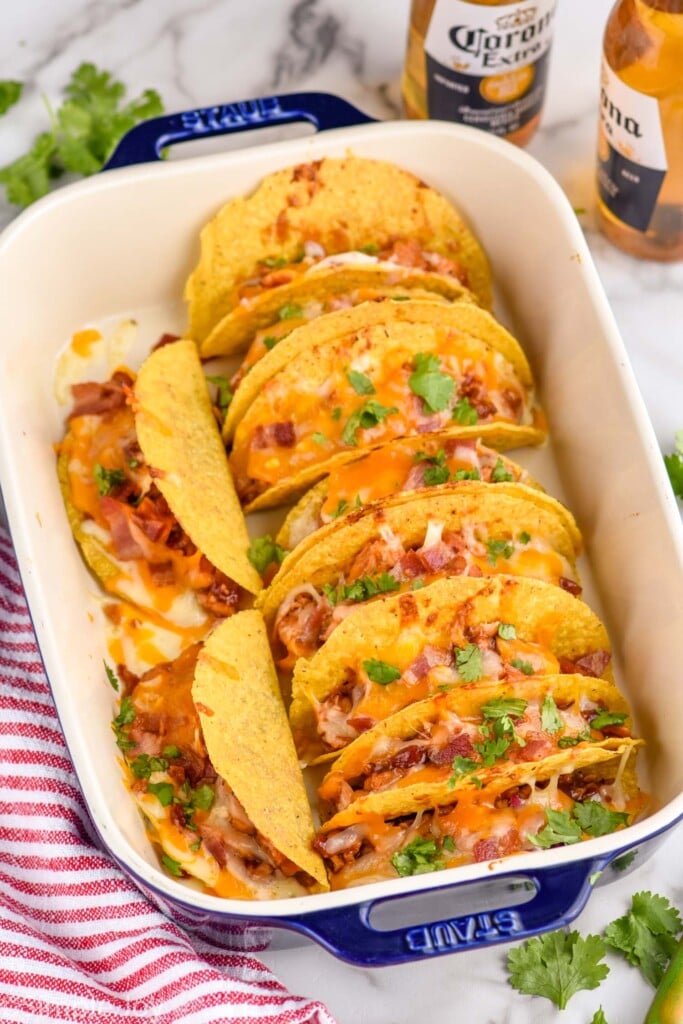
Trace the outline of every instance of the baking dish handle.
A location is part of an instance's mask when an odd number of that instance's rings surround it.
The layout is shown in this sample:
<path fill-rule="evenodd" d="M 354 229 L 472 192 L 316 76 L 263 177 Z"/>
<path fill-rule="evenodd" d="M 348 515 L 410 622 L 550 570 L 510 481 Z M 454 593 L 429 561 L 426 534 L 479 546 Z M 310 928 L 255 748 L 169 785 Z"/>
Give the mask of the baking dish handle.
<path fill-rule="evenodd" d="M 102 170 L 108 170 L 161 159 L 161 152 L 167 147 L 179 143 L 296 122 L 309 122 L 318 131 L 373 122 L 374 120 L 340 97 L 324 92 L 302 92 L 264 97 L 204 108 L 198 108 L 146 120 L 132 129 L 122 138 Z"/>
<path fill-rule="evenodd" d="M 357 966 L 370 967 L 397 964 L 528 938 L 546 930 L 561 928 L 576 917 L 584 907 L 594 884 L 610 858 L 583 860 L 573 865 L 543 868 L 533 872 L 517 873 L 496 877 L 500 883 L 510 878 L 512 889 L 537 892 L 528 902 L 481 913 L 474 913 L 393 930 L 383 930 L 372 926 L 371 917 L 381 908 L 396 903 L 396 913 L 400 913 L 400 905 L 406 898 L 401 896 L 286 918 L 288 926 L 321 944 L 334 955 Z M 432 890 L 421 895 L 423 899 L 437 896 L 441 905 L 447 907 L 449 893 L 457 894 L 459 903 L 467 887 L 483 883 L 465 883 Z"/>

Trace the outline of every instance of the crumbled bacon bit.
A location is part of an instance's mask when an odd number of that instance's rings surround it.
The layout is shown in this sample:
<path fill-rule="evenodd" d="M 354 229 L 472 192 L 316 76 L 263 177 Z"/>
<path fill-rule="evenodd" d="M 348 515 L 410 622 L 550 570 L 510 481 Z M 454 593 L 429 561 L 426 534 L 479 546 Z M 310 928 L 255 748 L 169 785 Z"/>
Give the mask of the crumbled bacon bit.
<path fill-rule="evenodd" d="M 567 592 L 571 593 L 572 595 L 579 596 L 582 591 L 582 587 L 575 581 L 563 576 L 560 576 L 558 582 L 560 587 Z"/>
<path fill-rule="evenodd" d="M 180 335 L 165 332 L 160 337 L 153 347 L 152 351 L 156 351 L 156 350 L 174 342 L 180 340 Z"/>

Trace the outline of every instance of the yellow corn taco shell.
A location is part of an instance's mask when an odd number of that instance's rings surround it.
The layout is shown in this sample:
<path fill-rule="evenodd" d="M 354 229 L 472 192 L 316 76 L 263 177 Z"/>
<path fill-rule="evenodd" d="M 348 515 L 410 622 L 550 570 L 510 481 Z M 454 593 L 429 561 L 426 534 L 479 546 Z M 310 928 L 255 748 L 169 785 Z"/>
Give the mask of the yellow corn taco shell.
<path fill-rule="evenodd" d="M 195 344 L 191 341 L 183 340 L 158 348 L 149 356 L 140 369 L 135 385 L 135 422 L 138 440 L 146 461 L 153 469 L 156 483 L 182 527 L 197 547 L 213 565 L 249 592 L 256 593 L 261 589 L 261 580 L 246 556 L 249 543 L 246 526 L 234 488 Z"/>
<path fill-rule="evenodd" d="M 384 297 L 397 297 L 400 302 L 407 294 L 412 298 L 436 301 L 477 301 L 475 296 L 453 278 L 445 275 L 378 261 L 374 264 L 365 256 L 368 263 L 313 266 L 290 283 L 267 289 L 250 301 L 242 301 L 223 317 L 201 344 L 200 351 L 202 358 L 230 355 L 247 348 L 255 334 L 280 322 L 280 310 L 293 306 L 301 308 L 301 318 L 309 321 L 327 311 L 326 307 L 340 297 L 348 300 L 357 297 L 352 304 Z"/>
<path fill-rule="evenodd" d="M 403 674 L 427 645 L 442 648 L 452 646 L 455 626 L 461 631 L 496 621 L 514 625 L 519 644 L 540 644 L 553 658 L 575 660 L 597 652 L 611 652 L 608 634 L 600 619 L 586 604 L 556 586 L 523 577 L 470 578 L 461 576 L 439 580 L 414 592 L 393 595 L 369 603 L 351 612 L 310 660 L 300 659 L 294 669 L 290 721 L 300 756 L 307 764 L 327 752 L 317 733 L 315 707 L 346 680 L 350 671 L 360 673 L 363 661 L 374 659 L 387 662 Z M 387 686 L 372 684 L 374 699 L 373 717 L 378 721 L 414 702 L 410 687 L 400 680 Z M 600 677 L 612 681 L 609 663 Z"/>
<path fill-rule="evenodd" d="M 425 724 L 439 721 L 442 716 L 452 714 L 462 719 L 482 718 L 477 711 L 489 701 L 519 698 L 540 707 L 547 695 L 551 695 L 558 707 L 573 706 L 573 712 L 582 703 L 602 706 L 607 712 L 629 714 L 627 701 L 614 684 L 608 681 L 574 674 L 534 676 L 523 681 L 472 684 L 456 687 L 433 698 L 414 703 L 368 730 L 347 746 L 333 763 L 322 784 L 321 790 L 333 778 L 346 780 L 363 779 L 374 760 L 381 763 L 394 739 L 419 742 L 426 736 Z M 507 782 L 534 764 L 539 758 L 525 758 L 525 748 L 515 747 L 516 760 L 509 760 L 504 754 L 492 767 L 481 766 L 469 774 L 461 774 L 446 788 L 455 793 L 462 788 Z M 427 762 L 425 770 L 403 776 L 391 788 L 411 791 L 417 783 L 419 793 L 437 794 L 443 790 L 445 783 L 422 778 L 434 774 L 434 766 Z M 593 747 L 609 750 L 617 749 L 624 743 L 623 738 L 609 737 L 600 740 L 588 738 L 570 749 Z M 559 749 L 541 758 L 550 769 L 557 763 L 564 763 L 565 750 Z M 578 731 L 584 729 L 587 722 L 581 721 Z M 357 799 L 367 796 L 359 789 Z M 558 738 L 565 733 L 562 727 L 557 733 Z M 446 767 L 447 783 L 451 765 Z M 476 775 L 476 784 L 471 775 Z"/>
<path fill-rule="evenodd" d="M 206 641 L 199 654 L 191 694 L 198 711 L 208 753 L 217 772 L 227 782 L 254 825 L 278 850 L 317 881 L 323 889 L 329 888 L 321 859 L 311 848 L 314 829 L 303 781 L 282 701 L 262 619 L 257 611 L 245 611 L 223 621 Z"/>
<path fill-rule="evenodd" d="M 541 485 L 519 464 L 500 454 L 500 450 L 515 442 L 504 425 L 491 424 L 480 427 L 464 427 L 457 440 L 449 435 L 433 435 L 401 438 L 362 453 L 357 459 L 343 464 L 305 493 L 288 513 L 275 541 L 286 550 L 292 550 L 303 540 L 327 522 L 346 516 L 357 508 L 396 494 L 414 493 L 417 489 L 427 497 L 427 487 L 423 484 L 408 488 L 405 473 L 408 466 L 412 469 L 420 455 L 433 457 L 461 440 L 471 445 L 474 441 L 477 457 L 481 453 L 497 460 L 505 477 L 497 482 L 519 482 L 543 492 Z M 453 483 L 452 477 L 444 482 Z M 444 486 L 440 483 L 427 486 Z"/>
<path fill-rule="evenodd" d="M 295 329 L 260 360 L 242 380 L 229 407 L 223 430 L 224 439 L 231 440 L 237 427 L 268 382 L 304 353 L 314 350 L 313 364 L 329 355 L 329 346 L 358 334 L 365 339 L 370 326 L 391 332 L 395 325 L 419 325 L 417 333 L 426 346 L 416 351 L 429 351 L 430 328 L 445 328 L 483 341 L 510 362 L 523 386 L 531 392 L 534 380 L 524 352 L 514 337 L 487 312 L 470 303 L 461 301 L 448 304 L 411 296 L 407 301 L 397 301 L 389 297 L 327 314 Z M 298 376 L 306 373 L 311 361 L 305 359 L 297 369 Z"/>
<path fill-rule="evenodd" d="M 531 543 L 538 539 L 543 550 L 530 556 L 528 565 L 520 548 L 520 575 L 538 576 L 547 564 L 556 564 L 556 554 L 566 561 L 576 580 L 575 556 L 581 550 L 581 536 L 571 513 L 551 496 L 523 484 L 502 483 L 492 486 L 475 481 L 463 481 L 457 484 L 448 484 L 429 492 L 406 492 L 351 513 L 322 527 L 304 540 L 286 557 L 272 583 L 258 598 L 266 621 L 271 626 L 281 603 L 292 589 L 306 583 L 320 588 L 326 583 L 335 583 L 339 575 L 347 572 L 359 552 L 386 527 L 390 528 L 406 548 L 422 545 L 429 522 L 443 523 L 446 530 L 485 528 L 489 537 L 508 538 L 513 545 L 520 534 L 528 533 Z M 496 566 L 490 565 L 492 575 Z"/>
<path fill-rule="evenodd" d="M 572 748 L 550 758 L 531 764 L 520 766 L 517 772 L 505 774 L 485 787 L 482 793 L 499 792 L 510 786 L 541 781 L 576 771 L 593 771 L 606 777 L 618 778 L 626 806 L 631 803 L 642 809 L 642 800 L 637 799 L 639 792 L 635 765 L 638 749 L 642 746 L 643 740 L 621 740 L 616 747 L 589 746 Z M 388 819 L 430 808 L 448 805 L 454 801 L 454 792 L 445 785 L 439 788 L 419 786 L 375 793 L 358 800 L 328 820 L 321 829 L 322 834 L 353 824 L 373 815 Z M 465 788 L 471 792 L 475 787 L 469 785 Z"/>
<path fill-rule="evenodd" d="M 239 301 L 239 285 L 251 279 L 261 262 L 272 257 L 295 261 L 304 243 L 314 241 L 328 254 L 358 250 L 371 244 L 382 249 L 398 238 L 416 240 L 423 249 L 459 260 L 467 275 L 466 285 L 486 307 L 491 303 L 490 273 L 484 252 L 456 209 L 442 196 L 408 172 L 387 163 L 350 156 L 342 159 L 326 159 L 283 169 L 265 177 L 252 194 L 229 201 L 201 231 L 201 258 L 186 284 L 185 296 L 189 306 L 189 335 L 201 343 Z"/>

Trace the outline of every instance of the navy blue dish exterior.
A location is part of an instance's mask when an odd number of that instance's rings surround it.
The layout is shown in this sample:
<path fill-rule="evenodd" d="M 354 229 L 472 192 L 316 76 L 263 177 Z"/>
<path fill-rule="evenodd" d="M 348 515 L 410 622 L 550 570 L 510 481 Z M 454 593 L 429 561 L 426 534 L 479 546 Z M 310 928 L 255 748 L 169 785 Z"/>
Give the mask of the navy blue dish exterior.
<path fill-rule="evenodd" d="M 374 928 L 370 920 L 375 909 L 406 899 L 401 896 L 365 901 L 359 888 L 359 902 L 349 906 L 273 918 L 250 918 L 249 914 L 201 910 L 180 896 L 171 898 L 122 862 L 119 866 L 159 909 L 183 928 L 203 935 L 232 949 L 268 945 L 268 929 L 288 929 L 316 942 L 341 959 L 364 968 L 404 963 L 522 939 L 568 924 L 582 911 L 593 888 L 613 879 L 650 856 L 671 824 L 634 848 L 627 845 L 605 857 L 586 857 L 567 865 L 544 867 L 522 873 L 514 870 L 514 859 L 509 874 L 495 875 L 497 881 L 509 879 L 514 885 L 536 893 L 528 902 L 481 913 L 468 914 L 390 930 Z M 301 121 L 311 123 L 317 131 L 369 123 L 374 120 L 341 98 L 328 93 L 307 92 L 265 97 L 193 110 L 155 118 L 136 126 L 122 139 L 103 170 L 160 160 L 164 148 L 179 143 Z M 448 893 L 460 893 L 482 882 L 450 884 L 430 891 L 442 895 L 442 906 L 448 905 Z M 413 889 L 405 897 L 416 897 Z"/>

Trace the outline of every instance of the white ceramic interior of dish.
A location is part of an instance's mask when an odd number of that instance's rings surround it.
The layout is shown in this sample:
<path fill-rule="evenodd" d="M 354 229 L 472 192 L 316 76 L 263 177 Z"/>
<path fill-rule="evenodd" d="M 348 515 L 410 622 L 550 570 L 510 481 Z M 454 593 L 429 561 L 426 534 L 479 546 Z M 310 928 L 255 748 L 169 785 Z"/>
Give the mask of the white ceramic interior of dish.
<path fill-rule="evenodd" d="M 198 908 L 270 917 L 359 902 L 385 896 L 571 861 L 633 845 L 683 815 L 683 689 L 677 677 L 683 658 L 683 548 L 679 518 L 654 437 L 592 261 L 571 207 L 549 174 L 526 154 L 474 130 L 446 124 L 397 122 L 350 128 L 227 154 L 111 172 L 56 193 L 22 215 L 0 240 L 0 467 L 9 520 L 40 645 L 74 763 L 96 826 L 115 856 L 158 889 Z M 639 733 L 648 741 L 642 773 L 653 796 L 654 814 L 629 830 L 573 847 L 327 895 L 265 905 L 220 900 L 164 875 L 147 841 L 138 814 L 123 788 L 110 726 L 115 699 L 103 676 L 104 641 L 96 588 L 73 544 L 57 484 L 53 444 L 63 432 L 64 409 L 56 404 L 53 389 L 56 356 L 76 330 L 134 316 L 140 323 L 136 365 L 163 331 L 180 331 L 185 319 L 180 299 L 185 278 L 197 259 L 199 229 L 226 199 L 251 190 L 265 174 L 297 162 L 350 152 L 395 162 L 439 189 L 463 211 L 489 254 L 499 295 L 497 311 L 519 337 L 532 363 L 553 440 L 544 450 L 513 453 L 555 495 L 568 503 L 583 530 L 587 552 L 581 564 L 588 602 L 605 617 L 613 641 L 619 682 L 632 704 Z"/>

